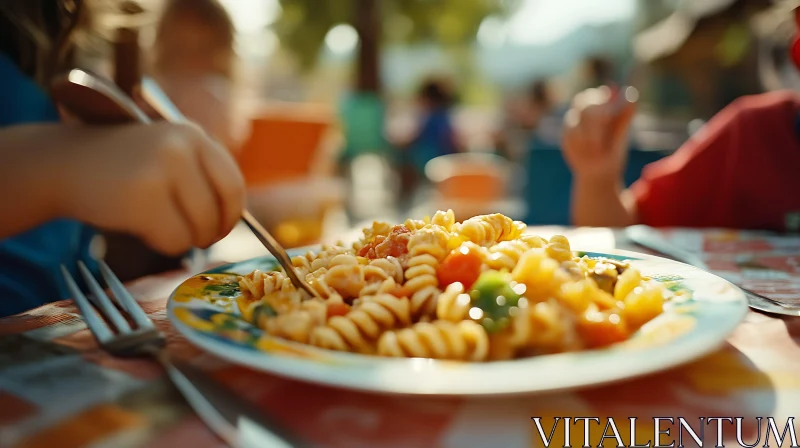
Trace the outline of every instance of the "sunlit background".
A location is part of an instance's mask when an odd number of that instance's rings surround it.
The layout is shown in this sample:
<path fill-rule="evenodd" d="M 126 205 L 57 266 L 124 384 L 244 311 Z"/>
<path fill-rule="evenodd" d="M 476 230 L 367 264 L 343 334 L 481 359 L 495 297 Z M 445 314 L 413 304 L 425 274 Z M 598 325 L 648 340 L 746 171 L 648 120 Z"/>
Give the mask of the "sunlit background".
<path fill-rule="evenodd" d="M 611 0 L 600 2 L 589 0 L 524 0 L 516 2 L 501 2 L 497 12 L 480 18 L 477 33 L 457 44 L 471 52 L 471 69 L 479 73 L 483 82 L 476 91 L 469 90 L 467 99 L 479 103 L 490 103 L 497 100 L 498 90 L 523 84 L 535 76 L 553 76 L 570 72 L 581 58 L 594 53 L 605 53 L 625 58 L 637 18 L 636 0 Z M 457 71 L 451 45 L 444 46 L 434 41 L 402 42 L 413 35 L 416 17 L 398 14 L 385 18 L 384 29 L 390 41 L 384 48 L 381 60 L 385 88 L 392 92 L 410 89 L 426 73 L 432 71 Z M 239 31 L 237 50 L 245 62 L 255 66 L 266 66 L 271 61 L 286 62 L 286 42 L 283 49 L 276 27 L 280 25 L 283 9 L 280 0 L 222 0 Z M 355 61 L 360 36 L 351 23 L 329 21 L 315 17 L 319 24 L 310 21 L 309 26 L 329 25 L 319 49 L 305 43 L 303 59 L 316 58 L 320 64 L 318 77 L 330 80 L 330 73 Z M 288 67 L 272 67 L 274 89 L 271 94 L 291 99 L 328 100 L 337 92 L 328 88 L 313 89 L 298 94 L 298 86 L 288 86 L 282 81 Z M 477 4 L 491 2 L 465 2 L 464 7 L 474 7 L 477 11 L 442 15 L 441 34 L 447 35 L 448 20 L 458 21 L 461 16 L 481 15 Z M 291 8 L 308 2 L 283 2 Z"/>
<path fill-rule="evenodd" d="M 675 151 L 714 114 L 740 96 L 793 85 L 799 79 L 786 62 L 786 47 L 793 31 L 791 9 L 795 2 L 787 0 L 360 0 L 219 0 L 235 26 L 235 71 L 229 82 L 236 153 L 250 187 L 250 207 L 290 247 L 324 239 L 328 226 L 351 226 L 375 218 L 397 219 L 453 207 L 462 218 L 485 212 L 501 212 L 536 225 L 569 225 L 570 175 L 560 151 L 560 124 L 573 96 L 588 87 L 633 85 L 639 91 L 640 103 L 631 132 L 626 184 L 636 181 L 645 165 Z M 421 83 L 434 76 L 453 88 L 454 104 L 447 110 L 448 124 L 459 141 L 460 154 L 408 171 L 409 147 L 429 118 L 418 94 Z M 143 28 L 140 41 L 145 57 L 156 38 L 147 25 Z M 140 5 L 156 16 L 164 0 L 139 0 Z"/>

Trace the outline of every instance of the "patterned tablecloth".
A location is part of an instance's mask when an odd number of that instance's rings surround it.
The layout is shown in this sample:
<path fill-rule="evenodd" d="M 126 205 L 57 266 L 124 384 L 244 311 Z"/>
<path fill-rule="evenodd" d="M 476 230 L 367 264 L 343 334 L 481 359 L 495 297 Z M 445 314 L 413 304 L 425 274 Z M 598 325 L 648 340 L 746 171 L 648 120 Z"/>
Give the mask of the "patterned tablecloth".
<path fill-rule="evenodd" d="M 267 412 L 320 447 L 445 447 L 462 448 L 543 446 L 532 417 L 543 417 L 542 424 L 548 434 L 555 417 L 582 417 L 615 418 L 623 440 L 628 440 L 629 417 L 638 417 L 636 438 L 652 439 L 655 417 L 682 417 L 693 423 L 701 417 L 744 417 L 742 440 L 753 445 L 757 436 L 757 417 L 765 417 L 761 432 L 767 431 L 767 417 L 774 417 L 780 429 L 800 412 L 800 318 L 770 316 L 752 312 L 719 351 L 688 365 L 654 375 L 609 386 L 545 395 L 479 399 L 382 396 L 310 385 L 227 364 L 194 347 L 172 329 L 165 314 L 166 297 L 189 274 L 180 272 L 141 279 L 128 286 L 161 330 L 168 334 L 168 348 L 177 356 L 209 369 L 219 380 L 258 403 Z M 73 447 L 84 446 L 213 447 L 222 445 L 185 404 L 156 365 L 146 360 L 117 360 L 99 350 L 71 302 L 59 302 L 0 321 L 0 447 Z M 676 230 L 664 233 L 676 243 L 701 253 L 712 268 L 747 287 L 774 297 L 800 298 L 800 239 L 737 232 Z M 538 234 L 567 233 L 576 249 L 628 248 L 617 232 L 606 229 L 581 229 L 533 228 Z M 726 446 L 737 446 L 735 425 L 723 425 Z M 571 433 L 572 447 L 584 444 L 581 423 Z M 705 432 L 706 446 L 714 446 L 717 424 L 710 424 Z M 591 432 L 591 446 L 598 446 L 603 428 Z M 563 446 L 563 429 L 554 432 L 553 446 Z M 614 439 L 607 439 L 604 446 L 616 446 Z M 790 446 L 789 431 L 783 446 Z"/>

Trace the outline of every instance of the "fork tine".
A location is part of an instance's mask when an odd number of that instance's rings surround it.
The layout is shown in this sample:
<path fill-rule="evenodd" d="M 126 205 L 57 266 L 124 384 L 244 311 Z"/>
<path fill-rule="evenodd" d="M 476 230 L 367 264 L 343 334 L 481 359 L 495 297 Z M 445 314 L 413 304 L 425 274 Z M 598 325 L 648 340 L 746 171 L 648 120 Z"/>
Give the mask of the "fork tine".
<path fill-rule="evenodd" d="M 155 328 L 154 324 L 144 312 L 138 303 L 127 290 L 113 272 L 103 260 L 99 260 L 99 265 L 100 271 L 106 282 L 123 308 L 128 312 L 140 328 Z"/>
<path fill-rule="evenodd" d="M 64 265 L 61 265 L 61 271 L 67 286 L 87 325 L 100 343 L 104 343 L 111 339 L 113 336 L 108 326 L 100 319 L 96 315 L 92 306 L 86 297 L 79 288 L 71 275 Z"/>
<path fill-rule="evenodd" d="M 113 304 L 103 289 L 82 261 L 78 261 L 78 266 L 81 274 L 85 280 L 89 288 L 98 301 L 98 307 L 104 316 L 113 323 L 118 332 L 123 333 L 128 333 L 131 329 L 128 323 L 122 315 Z"/>

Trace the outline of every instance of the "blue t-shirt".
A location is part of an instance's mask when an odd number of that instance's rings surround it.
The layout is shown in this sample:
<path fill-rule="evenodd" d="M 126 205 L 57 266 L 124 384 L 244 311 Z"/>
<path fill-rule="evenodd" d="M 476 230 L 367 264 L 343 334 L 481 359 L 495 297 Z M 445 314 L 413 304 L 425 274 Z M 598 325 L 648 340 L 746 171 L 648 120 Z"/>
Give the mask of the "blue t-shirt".
<path fill-rule="evenodd" d="M 28 231 L 0 241 L 0 290 L 2 294 L 0 301 L 0 317 L 15 314 L 54 301 L 70 297 L 60 275 L 60 265 L 65 264 L 77 279 L 76 263 L 79 259 L 88 263 L 90 269 L 94 269 L 88 248 L 94 233 L 90 228 L 76 221 L 62 219 L 49 222 Z M 35 83 L 21 72 L 11 60 L 0 53 L 0 127 L 39 122 L 54 122 L 59 120 L 58 112 L 50 99 Z M 3 213 L 14 213 L 10 209 Z M 10 191 L 2 194 L 14 194 Z"/>
<path fill-rule="evenodd" d="M 440 156 L 457 152 L 454 141 L 454 131 L 450 115 L 448 110 L 441 108 L 433 110 L 424 118 L 418 135 L 410 149 L 410 156 L 412 163 L 419 172 L 424 172 L 424 168 L 428 161 Z"/>

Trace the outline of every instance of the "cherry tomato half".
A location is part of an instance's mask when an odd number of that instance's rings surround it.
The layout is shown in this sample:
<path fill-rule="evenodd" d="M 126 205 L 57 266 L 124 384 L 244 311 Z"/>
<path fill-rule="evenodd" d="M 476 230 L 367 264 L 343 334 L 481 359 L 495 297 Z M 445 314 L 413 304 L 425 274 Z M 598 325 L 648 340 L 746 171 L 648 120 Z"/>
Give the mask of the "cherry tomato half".
<path fill-rule="evenodd" d="M 440 288 L 444 288 L 453 283 L 459 282 L 463 284 L 466 290 L 469 290 L 481 274 L 481 270 L 482 260 L 476 250 L 467 246 L 462 246 L 451 252 L 440 265 L 437 272 Z"/>
<path fill-rule="evenodd" d="M 596 348 L 605 347 L 625 340 L 630 336 L 627 324 L 621 316 L 621 311 L 612 309 L 604 311 L 587 311 L 578 321 L 577 329 L 586 346 L 590 348 Z"/>

